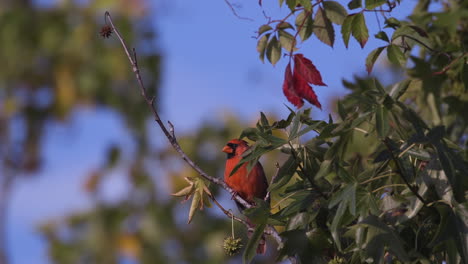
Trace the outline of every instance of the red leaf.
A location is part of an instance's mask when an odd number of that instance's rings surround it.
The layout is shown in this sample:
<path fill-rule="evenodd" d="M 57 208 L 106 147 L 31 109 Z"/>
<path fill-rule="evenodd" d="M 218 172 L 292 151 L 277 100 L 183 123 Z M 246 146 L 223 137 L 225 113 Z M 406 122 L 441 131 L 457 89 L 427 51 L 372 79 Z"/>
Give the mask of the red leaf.
<path fill-rule="evenodd" d="M 306 100 L 317 107 L 321 109 L 321 105 L 312 87 L 308 84 L 306 80 L 304 80 L 300 74 L 295 69 L 293 77 L 294 89 L 297 94 L 302 98 Z"/>
<path fill-rule="evenodd" d="M 297 54 L 295 55 L 294 56 L 294 62 L 295 64 L 294 69 L 294 73 L 297 73 L 296 72 L 301 76 L 302 76 L 305 81 L 311 84 L 316 85 L 326 86 L 325 82 L 324 84 L 320 73 L 311 61 L 303 56 L 303 54 Z"/>
<path fill-rule="evenodd" d="M 293 78 L 293 76 L 291 72 L 291 68 L 290 63 L 289 63 L 286 68 L 285 73 L 285 77 L 283 85 L 283 92 L 286 97 L 288 100 L 290 102 L 298 108 L 302 107 L 304 103 L 302 99 L 300 98 L 296 92 L 295 86 L 295 82 Z"/>

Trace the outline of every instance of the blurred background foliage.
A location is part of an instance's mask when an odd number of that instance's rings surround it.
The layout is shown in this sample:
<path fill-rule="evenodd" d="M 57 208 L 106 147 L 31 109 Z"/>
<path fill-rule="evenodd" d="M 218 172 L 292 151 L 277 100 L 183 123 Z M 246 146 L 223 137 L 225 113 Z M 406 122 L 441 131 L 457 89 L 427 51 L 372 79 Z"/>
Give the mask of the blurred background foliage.
<path fill-rule="evenodd" d="M 51 220 L 40 226 L 40 231 L 47 243 L 49 259 L 53 263 L 223 263 L 228 259 L 222 248 L 223 238 L 230 234 L 231 221 L 211 208 L 199 214 L 189 226 L 186 222 L 187 205 L 167 195 L 184 184 L 183 177 L 194 175 L 167 145 L 156 151 L 147 124 L 151 121 L 150 114 L 136 86 L 134 76 L 119 43 L 113 39 L 105 40 L 98 34 L 104 22 L 104 10 L 112 11 L 114 20 L 128 43 L 138 51 L 140 68 L 147 88 L 158 98 L 162 61 L 154 20 L 143 13 L 148 3 L 142 0 L 98 1 L 77 1 L 65 0 L 49 5 L 42 5 L 34 1 L 11 1 L 0 2 L 0 58 L 3 66 L 0 74 L 0 264 L 8 263 L 6 219 L 9 198 L 18 180 L 36 176 L 41 171 L 43 140 L 48 126 L 56 122 L 67 123 L 74 111 L 84 108 L 107 109 L 118 113 L 125 121 L 133 142 L 131 148 L 120 142 L 109 145 L 104 164 L 83 176 L 83 188 L 93 200 L 94 208 Z M 247 126 L 228 114 L 222 124 L 205 123 L 193 134 L 179 136 L 180 143 L 189 156 L 212 175 L 222 175 L 225 157 L 219 149 L 227 139 L 238 136 L 241 128 Z M 103 181 L 117 171 L 127 177 L 128 193 L 118 200 L 109 201 L 102 198 Z M 245 230 L 236 223 L 237 235 L 245 237 Z"/>

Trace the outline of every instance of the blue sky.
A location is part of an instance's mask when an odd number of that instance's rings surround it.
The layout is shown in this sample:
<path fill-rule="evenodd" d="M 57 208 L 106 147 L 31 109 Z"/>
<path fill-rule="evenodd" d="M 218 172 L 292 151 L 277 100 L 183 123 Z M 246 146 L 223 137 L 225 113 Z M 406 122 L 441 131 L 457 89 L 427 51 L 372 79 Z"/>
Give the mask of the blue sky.
<path fill-rule="evenodd" d="M 230 1 L 237 7 L 238 14 L 254 19 L 249 21 L 236 18 L 224 1 L 156 1 L 148 11 L 154 14 L 154 22 L 161 36 L 161 49 L 164 59 L 162 94 L 158 101 L 162 104 L 162 116 L 174 124 L 178 133 L 188 132 L 197 127 L 201 120 L 218 120 L 225 112 L 231 112 L 246 120 L 256 119 L 261 111 L 285 116 L 288 112 L 284 104 L 288 104 L 282 92 L 282 83 L 286 59 L 281 60 L 274 68 L 268 62 L 264 64 L 257 58 L 255 32 L 266 20 L 255 0 Z M 116 114 L 104 109 L 78 109 L 67 124 L 52 124 L 44 141 L 45 169 L 38 177 L 18 182 L 10 206 L 9 227 L 9 245 L 13 264 L 48 263 L 45 245 L 36 231 L 37 225 L 48 219 L 62 217 L 71 212 L 88 208 L 92 204 L 82 189 L 84 176 L 100 166 L 105 146 L 113 142 L 123 141 L 130 145 L 129 135 L 125 133 L 123 123 Z M 325 118 L 330 112 L 329 99 L 342 96 L 345 92 L 341 84 L 342 78 L 351 79 L 354 73 L 365 74 L 364 60 L 369 52 L 384 43 L 372 37 L 378 30 L 375 13 L 367 13 L 366 18 L 371 38 L 363 50 L 353 38 L 350 42 L 349 50 L 345 50 L 338 28 L 333 49 L 325 45 L 314 37 L 299 46 L 302 54 L 311 59 L 321 72 L 323 80 L 328 86 L 315 88 L 324 110 L 313 109 L 314 118 Z M 117 172 L 106 188 L 105 196 L 112 200 L 125 190 L 125 183 Z M 288 13 L 286 6 L 278 11 L 277 1 L 263 1 L 265 13 L 274 18 L 280 18 Z M 392 15 L 399 18 L 405 17 L 417 1 L 403 0 L 401 6 L 396 8 Z M 162 144 L 166 144 L 166 138 L 159 137 Z M 109 134 L 98 131 L 115 131 Z M 345 5 L 349 1 L 338 1 Z"/>

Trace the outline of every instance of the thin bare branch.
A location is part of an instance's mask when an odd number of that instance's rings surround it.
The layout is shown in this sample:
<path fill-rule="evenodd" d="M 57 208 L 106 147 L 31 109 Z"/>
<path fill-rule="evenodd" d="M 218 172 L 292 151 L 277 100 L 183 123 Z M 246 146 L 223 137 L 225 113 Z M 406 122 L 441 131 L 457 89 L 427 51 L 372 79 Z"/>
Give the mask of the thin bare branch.
<path fill-rule="evenodd" d="M 403 175 L 403 171 L 400 165 L 399 159 L 394 154 L 390 143 L 390 139 L 388 137 L 383 140 L 383 142 L 387 149 L 390 153 L 391 157 L 394 162 L 396 166 L 400 176 L 408 188 L 425 206 L 427 206 L 427 202 L 418 192 L 417 188 L 409 183 L 405 176 Z"/>
<path fill-rule="evenodd" d="M 229 192 L 234 198 L 237 201 L 247 208 L 251 208 L 253 206 L 241 197 L 234 191 L 222 180 L 218 178 L 213 177 L 204 172 L 195 162 L 190 159 L 182 149 L 176 139 L 171 133 L 162 121 L 154 105 L 154 98 L 150 98 L 147 94 L 147 91 L 142 80 L 138 66 L 135 59 L 131 56 L 128 48 L 123 38 L 118 30 L 113 23 L 112 18 L 109 12 L 106 12 L 105 15 L 106 20 L 110 25 L 115 33 L 121 44 L 127 56 L 137 80 L 142 95 L 144 99 L 151 111 L 153 115 L 155 120 L 172 146 L 179 154 L 184 161 L 189 165 L 201 176 L 205 179 L 211 182 L 220 186 Z M 136 58 L 136 53 L 133 48 L 133 54 Z"/>
<path fill-rule="evenodd" d="M 227 0 L 224 0 L 225 2 L 231 10 L 234 15 L 235 16 L 240 19 L 244 20 L 253 21 L 253 19 L 245 17 L 240 16 L 237 12 L 233 5 L 232 4 L 232 3 Z"/>
<path fill-rule="evenodd" d="M 230 193 L 235 200 L 247 208 L 251 208 L 252 204 L 249 203 L 241 197 L 221 179 L 213 177 L 204 172 L 194 161 L 190 159 L 180 146 L 176 139 L 173 125 L 169 122 L 170 129 L 168 129 L 162 121 L 154 105 L 155 97 L 148 97 L 138 66 L 136 52 L 133 48 L 133 57 L 131 56 L 128 48 L 123 38 L 118 30 L 113 23 L 110 13 L 106 11 L 105 14 L 105 18 L 112 28 L 120 42 L 127 56 L 132 67 L 132 69 L 135 75 L 142 95 L 144 99 L 151 111 L 155 120 L 172 146 L 186 163 L 190 166 L 201 176 L 205 179 L 221 187 Z M 282 242 L 282 239 L 274 227 L 268 226 L 265 231 L 266 234 L 271 235 L 281 246 Z M 216 200 L 211 194 L 211 198 L 226 215 L 226 211 Z M 233 217 L 233 216 L 228 210 L 228 216 Z M 236 217 L 235 219 L 241 222 L 244 221 Z"/>
<path fill-rule="evenodd" d="M 275 175 L 271 178 L 270 186 L 271 186 L 277 177 L 280 169 L 279 163 L 277 161 L 275 164 L 276 169 L 277 167 Z M 266 201 L 268 201 L 270 198 L 270 191 L 268 191 L 264 199 Z"/>

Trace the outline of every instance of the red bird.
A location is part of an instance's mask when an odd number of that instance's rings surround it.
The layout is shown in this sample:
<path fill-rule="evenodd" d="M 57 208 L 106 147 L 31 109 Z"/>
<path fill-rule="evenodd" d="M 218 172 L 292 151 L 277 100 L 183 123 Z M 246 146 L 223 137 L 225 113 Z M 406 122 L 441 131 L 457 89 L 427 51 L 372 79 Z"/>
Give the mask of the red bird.
<path fill-rule="evenodd" d="M 243 164 L 233 175 L 230 174 L 242 158 L 242 155 L 249 147 L 246 141 L 238 139 L 233 139 L 228 142 L 222 150 L 223 152 L 227 153 L 227 158 L 224 179 L 227 185 L 231 188 L 241 197 L 250 203 L 254 203 L 254 197 L 264 199 L 267 194 L 268 183 L 262 166 L 258 161 L 248 175 L 247 163 Z M 257 253 L 262 254 L 266 253 L 266 244 L 263 236 L 257 248 Z"/>

